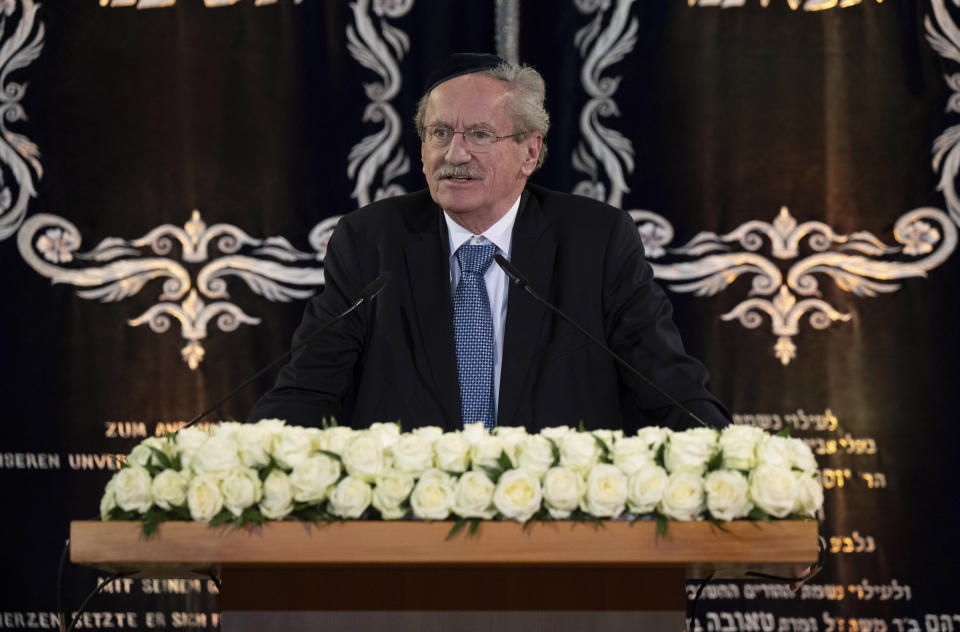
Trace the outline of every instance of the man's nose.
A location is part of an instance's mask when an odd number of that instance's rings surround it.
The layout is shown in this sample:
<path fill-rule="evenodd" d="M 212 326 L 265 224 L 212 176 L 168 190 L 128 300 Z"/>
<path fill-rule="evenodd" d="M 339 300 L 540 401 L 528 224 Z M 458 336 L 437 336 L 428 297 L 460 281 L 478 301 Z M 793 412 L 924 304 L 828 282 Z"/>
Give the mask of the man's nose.
<path fill-rule="evenodd" d="M 456 164 L 462 164 L 470 161 L 471 157 L 471 153 L 462 133 L 454 133 L 452 139 L 448 148 L 446 157 L 448 162 Z"/>

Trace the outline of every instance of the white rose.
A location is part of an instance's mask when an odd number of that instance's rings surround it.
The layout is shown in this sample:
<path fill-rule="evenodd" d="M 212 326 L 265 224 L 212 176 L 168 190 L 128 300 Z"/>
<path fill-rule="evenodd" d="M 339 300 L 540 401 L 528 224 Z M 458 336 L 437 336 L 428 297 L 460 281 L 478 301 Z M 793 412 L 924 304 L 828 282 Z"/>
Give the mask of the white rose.
<path fill-rule="evenodd" d="M 824 500 L 824 494 L 822 486 L 815 476 L 809 473 L 805 473 L 796 472 L 798 481 L 798 490 L 796 502 L 791 513 L 809 517 L 814 517 L 817 511 L 822 507 Z"/>
<path fill-rule="evenodd" d="M 707 508 L 714 519 L 726 521 L 735 520 L 747 516 L 752 508 L 748 493 L 748 482 L 742 473 L 736 470 L 718 470 L 707 474 L 704 480 L 706 495 Z"/>
<path fill-rule="evenodd" d="M 730 425 L 722 430 L 718 443 L 723 455 L 723 466 L 728 469 L 748 471 L 756 466 L 756 448 L 767 434 L 761 429 L 754 426 L 740 425 Z"/>
<path fill-rule="evenodd" d="M 579 474 L 567 467 L 558 466 L 548 469 L 543 478 L 543 502 L 549 513 L 555 519 L 564 519 L 569 517 L 574 510 L 578 508 L 585 489 L 585 482 Z"/>
<path fill-rule="evenodd" d="M 210 436 L 194 454 L 191 463 L 191 469 L 198 475 L 208 474 L 221 480 L 231 469 L 240 465 L 239 451 L 237 445 L 233 440 L 224 437 Z"/>
<path fill-rule="evenodd" d="M 493 434 L 502 440 L 503 448 L 512 462 L 516 463 L 516 454 L 518 446 L 523 439 L 528 436 L 526 429 L 522 427 L 498 426 L 494 428 Z"/>
<path fill-rule="evenodd" d="M 252 506 L 261 500 L 263 487 L 256 470 L 246 467 L 237 467 L 230 471 L 220 484 L 220 488 L 224 499 L 223 504 L 234 516 L 239 517 L 245 509 Z"/>
<path fill-rule="evenodd" d="M 209 437 L 207 432 L 195 426 L 181 428 L 176 434 L 176 438 L 175 442 L 181 458 L 181 464 L 183 469 L 190 469 L 193 457 L 197 450 L 206 442 Z"/>
<path fill-rule="evenodd" d="M 460 432 L 448 432 L 439 437 L 433 445 L 436 467 L 442 470 L 450 472 L 465 472 L 469 466 L 469 457 L 470 445 Z"/>
<path fill-rule="evenodd" d="M 202 474 L 193 478 L 190 482 L 187 493 L 187 503 L 192 519 L 196 521 L 208 522 L 223 509 L 223 498 L 217 477 L 206 474 Z"/>
<path fill-rule="evenodd" d="M 329 495 L 329 510 L 334 514 L 345 519 L 359 519 L 372 501 L 372 489 L 364 480 L 351 476 L 347 476 L 341 480 L 331 491 Z"/>
<path fill-rule="evenodd" d="M 501 455 L 505 452 L 503 438 L 487 435 L 482 437 L 479 441 L 471 445 L 470 456 L 473 470 L 480 470 L 482 466 L 490 467 L 499 469 L 499 462 Z"/>
<path fill-rule="evenodd" d="M 548 439 L 540 435 L 526 435 L 517 446 L 515 462 L 518 468 L 524 468 L 534 472 L 541 477 L 554 465 L 554 456 L 553 447 Z"/>
<path fill-rule="evenodd" d="M 651 426 L 638 429 L 636 436 L 642 440 L 647 446 L 651 454 L 655 457 L 660 448 L 672 433 L 671 429 L 655 426 Z"/>
<path fill-rule="evenodd" d="M 759 443 L 757 447 L 757 465 L 768 465 L 790 469 L 793 464 L 791 440 L 786 437 L 771 435 L 766 434 Z"/>
<path fill-rule="evenodd" d="M 665 469 L 652 463 L 646 467 L 640 469 L 629 476 L 627 484 L 627 506 L 632 513 L 642 514 L 653 512 L 661 501 L 669 480 Z"/>
<path fill-rule="evenodd" d="M 255 424 L 244 424 L 239 428 L 234 436 L 241 462 L 244 466 L 254 468 L 264 467 L 269 464 L 271 447 L 275 436 L 280 432 L 274 432 L 269 425 L 261 423 Z"/>
<path fill-rule="evenodd" d="M 456 485 L 451 507 L 452 511 L 462 518 L 480 518 L 489 520 L 496 514 L 496 510 L 493 506 L 493 496 L 495 489 L 495 485 L 484 473 L 472 471 L 462 475 Z"/>
<path fill-rule="evenodd" d="M 183 506 L 186 501 L 186 497 L 189 481 L 188 477 L 179 471 L 169 469 L 165 469 L 152 480 L 151 491 L 155 505 L 167 511 L 173 506 Z"/>
<path fill-rule="evenodd" d="M 292 487 L 288 475 L 279 469 L 273 469 L 263 482 L 262 495 L 259 506 L 261 512 L 267 519 L 282 519 L 292 511 L 293 507 Z"/>
<path fill-rule="evenodd" d="M 818 464 L 814 455 L 809 445 L 802 440 L 797 438 L 789 438 L 788 448 L 791 460 L 791 465 L 805 473 L 812 473 L 818 469 Z"/>
<path fill-rule="evenodd" d="M 612 449 L 612 448 L 618 437 L 618 432 L 621 436 L 623 431 L 617 431 L 608 429 L 595 429 L 590 431 L 591 434 L 604 442 L 608 449 Z"/>
<path fill-rule="evenodd" d="M 306 427 L 295 426 L 285 426 L 280 433 L 274 436 L 271 447 L 271 453 L 274 459 L 280 467 L 289 470 L 308 458 L 313 449 L 313 437 Z"/>
<path fill-rule="evenodd" d="M 436 426 L 424 426 L 413 429 L 412 433 L 422 438 L 432 445 L 444 434 L 443 428 Z"/>
<path fill-rule="evenodd" d="M 554 427 L 550 427 L 541 429 L 539 434 L 545 438 L 551 439 L 559 443 L 566 435 L 575 431 L 567 426 L 558 426 Z"/>
<path fill-rule="evenodd" d="M 431 444 L 424 438 L 416 434 L 404 434 L 389 448 L 393 458 L 393 466 L 397 469 L 409 472 L 417 476 L 427 469 L 433 467 L 433 450 Z"/>
<path fill-rule="evenodd" d="M 751 501 L 762 510 L 773 517 L 782 518 L 790 514 L 797 502 L 798 490 L 799 485 L 796 477 L 789 467 L 785 467 L 773 465 L 760 465 L 750 474 L 749 483 L 749 492 Z"/>
<path fill-rule="evenodd" d="M 105 486 L 104 493 L 101 499 L 99 508 L 101 520 L 106 521 L 110 519 L 110 512 L 117 507 L 115 494 L 114 492 L 115 480 L 118 473 L 114 474 Z"/>
<path fill-rule="evenodd" d="M 653 463 L 653 457 L 645 440 L 638 437 L 630 437 L 617 440 L 612 447 L 612 463 L 628 476 L 629 476 Z"/>
<path fill-rule="evenodd" d="M 627 494 L 627 477 L 619 468 L 610 464 L 597 464 L 587 476 L 585 493 L 580 504 L 581 510 L 595 517 L 612 518 L 620 515 L 624 511 Z"/>
<path fill-rule="evenodd" d="M 121 469 L 114 478 L 113 487 L 116 503 L 120 508 L 126 511 L 146 512 L 153 503 L 151 476 L 145 468 L 137 466 L 129 466 Z"/>
<path fill-rule="evenodd" d="M 209 435 L 214 436 L 223 437 L 235 441 L 236 435 L 240 428 L 246 425 L 239 422 L 233 421 L 220 421 L 220 422 L 210 427 Z"/>
<path fill-rule="evenodd" d="M 379 475 L 376 480 L 372 495 L 372 506 L 378 510 L 384 520 L 396 520 L 404 517 L 408 510 L 402 506 L 409 497 L 415 482 L 412 474 L 391 468 Z"/>
<path fill-rule="evenodd" d="M 426 472 L 415 485 L 410 497 L 410 503 L 414 516 L 421 519 L 430 520 L 445 520 L 449 515 L 454 496 L 453 479 L 441 471 L 434 469 Z"/>
<path fill-rule="evenodd" d="M 349 443 L 359 432 L 349 427 L 343 426 L 335 426 L 322 431 L 322 436 L 320 448 L 333 452 L 341 456 Z"/>
<path fill-rule="evenodd" d="M 172 456 L 173 448 L 173 444 L 168 440 L 158 437 L 149 437 L 133 448 L 127 458 L 127 464 L 145 467 L 150 465 L 152 459 L 156 465 L 160 465 L 153 450 L 154 449 L 158 450 L 169 457 Z"/>
<path fill-rule="evenodd" d="M 376 436 L 366 433 L 358 433 L 348 442 L 341 455 L 344 466 L 350 476 L 366 482 L 373 482 L 377 476 L 383 472 L 387 465 L 382 444 Z"/>
<path fill-rule="evenodd" d="M 316 503 L 326 498 L 329 488 L 339 480 L 341 473 L 341 466 L 339 461 L 324 454 L 317 454 L 309 457 L 294 467 L 289 477 L 292 488 L 294 500 L 300 502 Z"/>
<path fill-rule="evenodd" d="M 523 469 L 513 469 L 503 473 L 499 479 L 494 495 L 494 504 L 498 510 L 505 518 L 522 522 L 529 520 L 541 507 L 542 491 L 538 476 L 533 472 Z"/>
<path fill-rule="evenodd" d="M 697 474 L 686 472 L 680 472 L 670 475 L 659 506 L 659 511 L 669 519 L 681 521 L 689 521 L 697 519 L 705 507 L 704 498 L 704 488 L 703 479 Z"/>
<path fill-rule="evenodd" d="M 279 434 L 285 426 L 286 421 L 275 418 L 268 418 L 266 419 L 262 419 L 252 425 L 260 427 L 272 434 Z"/>
<path fill-rule="evenodd" d="M 569 432 L 558 443 L 560 454 L 560 464 L 573 469 L 582 475 L 587 475 L 594 465 L 599 461 L 601 450 L 594 436 L 589 433 Z"/>
<path fill-rule="evenodd" d="M 400 426 L 395 422 L 379 422 L 371 424 L 367 430 L 367 433 L 378 440 L 382 448 L 389 448 L 400 438 L 401 432 Z"/>
<path fill-rule="evenodd" d="M 697 428 L 679 432 L 672 433 L 667 441 L 664 456 L 664 463 L 667 471 L 671 473 L 687 472 L 702 475 L 706 470 L 708 463 L 713 456 L 717 446 L 717 432 L 711 429 L 703 428 Z"/>
<path fill-rule="evenodd" d="M 462 432 L 464 437 L 471 446 L 473 446 L 483 438 L 489 436 L 489 432 L 485 427 L 482 422 L 476 422 L 474 423 L 466 424 Z"/>

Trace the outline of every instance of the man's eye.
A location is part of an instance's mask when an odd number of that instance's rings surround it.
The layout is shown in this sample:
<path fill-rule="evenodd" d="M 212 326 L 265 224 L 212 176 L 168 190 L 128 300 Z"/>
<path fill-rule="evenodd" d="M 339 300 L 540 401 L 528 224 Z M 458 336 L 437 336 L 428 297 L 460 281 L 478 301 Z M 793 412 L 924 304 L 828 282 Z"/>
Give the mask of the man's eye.
<path fill-rule="evenodd" d="M 447 128 L 438 127 L 434 127 L 431 132 L 431 134 L 434 138 L 441 139 L 447 139 L 453 131 Z"/>
<path fill-rule="evenodd" d="M 487 130 L 481 129 L 475 129 L 470 132 L 471 136 L 476 140 L 481 141 L 488 140 L 493 137 L 493 133 Z"/>

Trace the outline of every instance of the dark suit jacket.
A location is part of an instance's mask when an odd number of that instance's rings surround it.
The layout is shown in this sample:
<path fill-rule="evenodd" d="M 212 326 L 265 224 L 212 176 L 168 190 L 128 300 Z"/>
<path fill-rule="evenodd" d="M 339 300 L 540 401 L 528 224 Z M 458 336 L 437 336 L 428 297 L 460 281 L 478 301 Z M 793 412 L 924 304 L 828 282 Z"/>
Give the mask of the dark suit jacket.
<path fill-rule="evenodd" d="M 319 425 L 321 418 L 332 416 L 340 423 L 364 428 L 372 422 L 402 420 L 404 428 L 435 424 L 449 430 L 461 428 L 458 378 L 452 321 L 448 236 L 441 210 L 424 191 L 380 201 L 346 215 L 333 233 L 325 259 L 326 289 L 308 302 L 294 345 L 351 304 L 365 285 L 386 270 L 393 279 L 376 299 L 324 333 L 283 368 L 273 389 L 262 397 L 249 419 L 278 417 L 299 425 Z M 706 421 L 726 425 L 725 410 L 706 389 L 706 368 L 686 354 L 672 320 L 670 303 L 654 280 L 634 224 L 626 212 L 592 200 L 528 185 L 522 198 L 513 233 L 511 261 L 528 277 L 532 288 L 558 306 Z M 518 288 L 509 287 L 498 414 L 498 425 L 523 425 L 531 431 L 558 425 L 632 429 L 646 425 L 670 425 L 676 428 L 696 425 L 680 411 Z"/>

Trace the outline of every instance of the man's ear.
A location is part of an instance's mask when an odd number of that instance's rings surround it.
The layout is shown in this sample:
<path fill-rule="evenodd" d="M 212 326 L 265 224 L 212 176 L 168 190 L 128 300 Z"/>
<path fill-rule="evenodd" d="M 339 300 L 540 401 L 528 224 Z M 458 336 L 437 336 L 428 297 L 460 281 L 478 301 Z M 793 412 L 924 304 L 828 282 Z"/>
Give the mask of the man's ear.
<path fill-rule="evenodd" d="M 536 167 L 542 147 L 543 139 L 542 135 L 538 134 L 534 134 L 524 139 L 523 144 L 526 154 L 523 161 L 521 170 L 524 176 L 529 176 L 532 174 Z"/>

